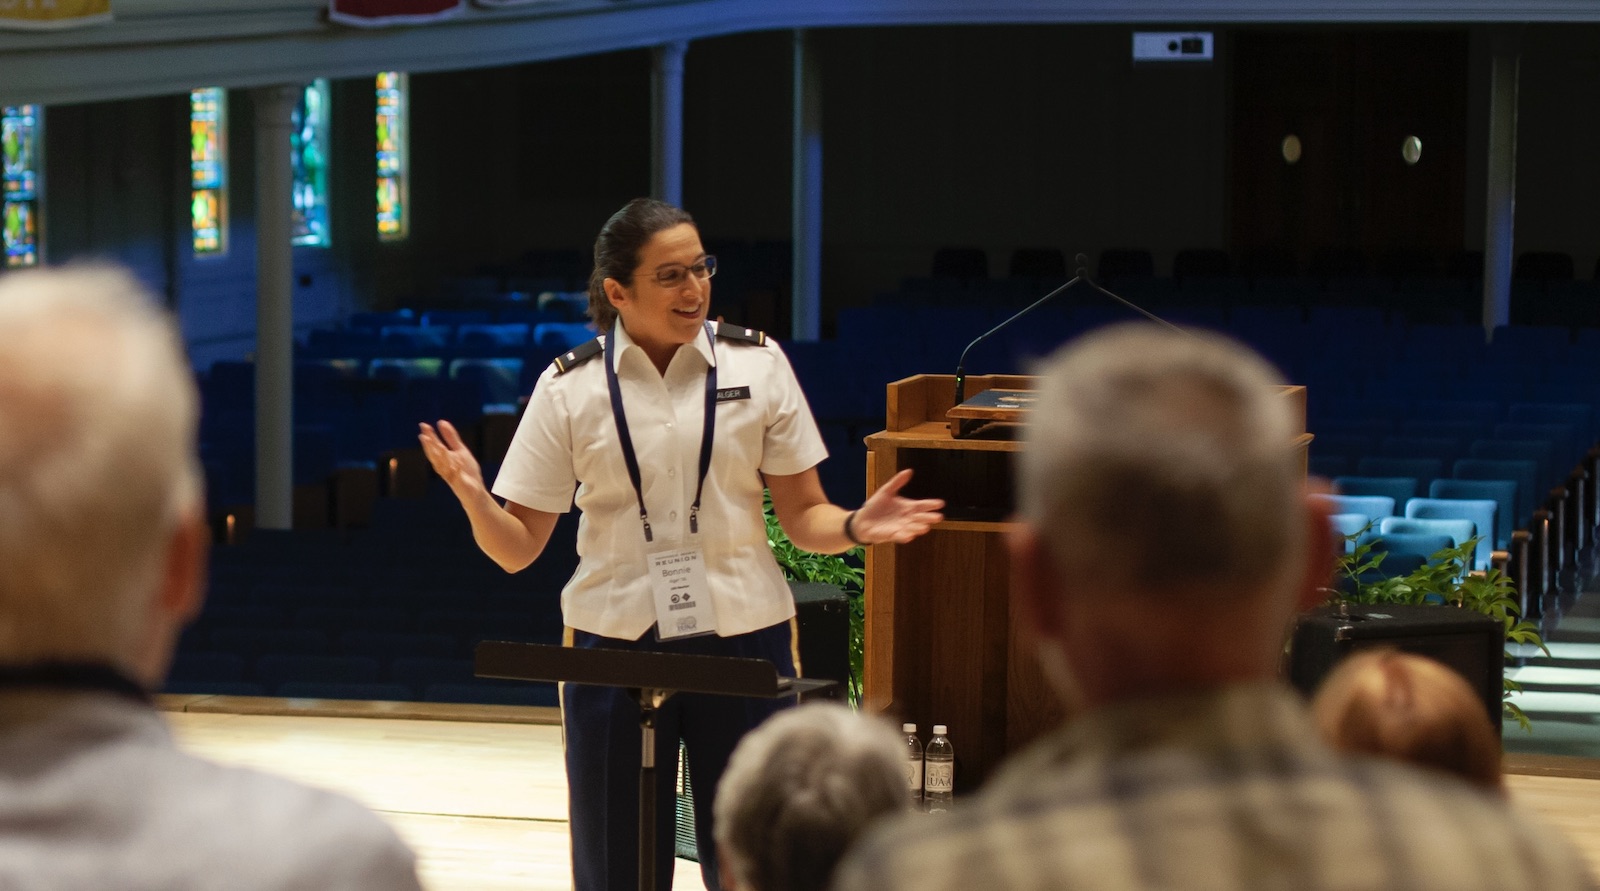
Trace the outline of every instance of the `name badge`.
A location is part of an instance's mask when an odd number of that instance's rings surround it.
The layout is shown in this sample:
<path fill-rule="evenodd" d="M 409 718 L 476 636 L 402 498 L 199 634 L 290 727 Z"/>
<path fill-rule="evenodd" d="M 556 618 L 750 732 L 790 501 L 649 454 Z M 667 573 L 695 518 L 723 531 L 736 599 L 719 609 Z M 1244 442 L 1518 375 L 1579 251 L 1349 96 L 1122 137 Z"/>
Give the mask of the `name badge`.
<path fill-rule="evenodd" d="M 725 388 L 716 390 L 716 403 L 720 403 L 739 400 L 747 400 L 751 398 L 751 389 L 748 385 L 739 387 Z"/>
<path fill-rule="evenodd" d="M 715 616 L 711 606 L 702 551 L 698 546 L 651 552 L 647 557 L 648 569 L 656 608 L 658 640 L 668 640 L 715 633 Z"/>

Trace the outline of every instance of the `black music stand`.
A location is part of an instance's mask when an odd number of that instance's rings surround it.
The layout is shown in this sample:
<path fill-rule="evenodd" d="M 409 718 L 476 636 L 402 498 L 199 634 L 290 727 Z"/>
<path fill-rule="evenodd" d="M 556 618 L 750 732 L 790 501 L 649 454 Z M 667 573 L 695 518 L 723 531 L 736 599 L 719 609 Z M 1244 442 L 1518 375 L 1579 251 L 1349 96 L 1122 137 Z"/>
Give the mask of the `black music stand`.
<path fill-rule="evenodd" d="M 671 694 L 681 692 L 761 698 L 780 698 L 819 690 L 834 685 L 836 681 L 781 677 L 772 663 L 761 659 L 569 647 L 484 640 L 475 649 L 475 674 L 480 677 L 534 681 L 552 681 L 627 688 L 640 708 L 641 743 L 639 845 L 639 891 L 656 891 L 655 851 L 655 725 L 658 709 Z"/>

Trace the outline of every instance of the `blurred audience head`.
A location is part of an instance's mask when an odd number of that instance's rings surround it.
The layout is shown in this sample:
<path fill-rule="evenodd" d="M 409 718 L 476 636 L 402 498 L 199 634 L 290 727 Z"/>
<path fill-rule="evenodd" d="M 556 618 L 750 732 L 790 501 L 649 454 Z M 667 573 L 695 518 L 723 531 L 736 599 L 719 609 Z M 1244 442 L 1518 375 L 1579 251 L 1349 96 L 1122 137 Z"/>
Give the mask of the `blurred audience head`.
<path fill-rule="evenodd" d="M 1313 700 L 1312 711 L 1319 730 L 1332 746 L 1345 752 L 1389 758 L 1454 775 L 1491 790 L 1502 791 L 1501 744 L 1482 699 L 1461 675 L 1439 662 L 1414 654 L 1386 650 L 1356 653 L 1342 660 L 1323 682 Z"/>
<path fill-rule="evenodd" d="M 837 862 L 870 822 L 881 816 L 909 809 L 901 740 L 887 724 L 833 703 L 812 703 L 779 712 L 743 738 L 734 751 L 719 786 L 714 804 L 715 834 L 726 891 L 822 891 L 828 887 Z"/>
<path fill-rule="evenodd" d="M 1275 369 L 1246 346 L 1219 335 L 1134 323 L 1103 328 L 1065 346 L 1038 369 L 1038 389 L 1016 475 L 1020 526 L 1011 536 L 1013 580 L 1042 640 L 1044 667 L 1067 698 L 1097 701 L 1272 675 L 1285 626 L 1298 608 L 1318 602 L 1332 567 L 1324 514 L 1306 499 L 1302 451 L 1293 442 L 1303 424 Z"/>
<path fill-rule="evenodd" d="M 110 664 L 152 688 L 160 682 L 182 624 L 199 608 L 207 539 L 196 440 L 198 405 L 196 387 L 173 320 L 129 273 L 107 265 L 11 272 L 0 280 L 0 486 L 0 664 L 64 661 Z"/>

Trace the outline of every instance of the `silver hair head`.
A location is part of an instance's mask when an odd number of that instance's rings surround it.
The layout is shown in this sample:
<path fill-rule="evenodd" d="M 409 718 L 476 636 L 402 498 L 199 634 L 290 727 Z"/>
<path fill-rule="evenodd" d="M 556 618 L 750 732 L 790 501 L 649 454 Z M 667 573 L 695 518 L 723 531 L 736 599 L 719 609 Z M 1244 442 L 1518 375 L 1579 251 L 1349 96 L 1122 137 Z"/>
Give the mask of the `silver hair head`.
<path fill-rule="evenodd" d="M 715 838 L 721 853 L 743 891 L 822 891 L 829 885 L 836 863 L 869 823 L 880 816 L 909 808 L 899 739 L 888 725 L 836 704 L 812 703 L 778 713 L 745 737 L 736 748 L 723 775 L 714 804 Z"/>
<path fill-rule="evenodd" d="M 1134 322 L 1097 331 L 1061 349 L 1039 369 L 1040 384 L 1017 478 L 1020 512 L 1037 528 L 1060 569 L 1071 578 L 1087 574 L 1146 593 L 1191 589 L 1251 591 L 1278 578 L 1299 552 L 1305 532 L 1299 517 L 1301 458 L 1291 444 L 1296 428 L 1293 408 L 1280 389 L 1283 381 L 1270 365 L 1245 346 L 1215 333 L 1185 334 Z"/>
<path fill-rule="evenodd" d="M 203 495 L 196 450 L 198 397 L 176 328 L 147 291 L 127 272 L 107 265 L 13 272 L 0 279 L 0 567 L 0 662 L 83 659 L 123 663 L 135 656 L 147 609 L 161 575 L 165 544 L 183 512 L 197 509 Z"/>

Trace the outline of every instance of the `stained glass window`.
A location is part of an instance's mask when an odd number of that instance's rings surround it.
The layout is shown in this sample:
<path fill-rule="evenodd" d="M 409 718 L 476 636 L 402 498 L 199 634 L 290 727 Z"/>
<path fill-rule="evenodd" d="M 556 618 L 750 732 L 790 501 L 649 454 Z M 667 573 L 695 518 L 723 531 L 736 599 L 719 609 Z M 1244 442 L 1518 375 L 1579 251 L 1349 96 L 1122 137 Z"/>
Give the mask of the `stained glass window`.
<path fill-rule="evenodd" d="M 219 87 L 191 91 L 191 216 L 193 249 L 196 254 L 220 254 L 226 251 L 226 180 L 227 166 L 226 119 L 226 92 Z"/>
<path fill-rule="evenodd" d="M 39 212 L 40 208 L 39 169 L 42 145 L 42 107 L 37 105 L 0 107 L 0 155 L 3 159 L 3 214 L 0 218 L 0 233 L 7 267 L 33 266 L 40 262 Z"/>
<path fill-rule="evenodd" d="M 291 140 L 292 146 L 293 208 L 292 212 L 293 244 L 326 247 L 330 244 L 328 201 L 329 117 L 330 98 L 328 81 L 318 78 L 306 87 L 293 113 Z"/>
<path fill-rule="evenodd" d="M 408 78 L 403 72 L 381 72 L 376 78 L 377 227 L 380 241 L 396 241 L 406 238 L 409 229 L 407 180 L 408 118 Z"/>

